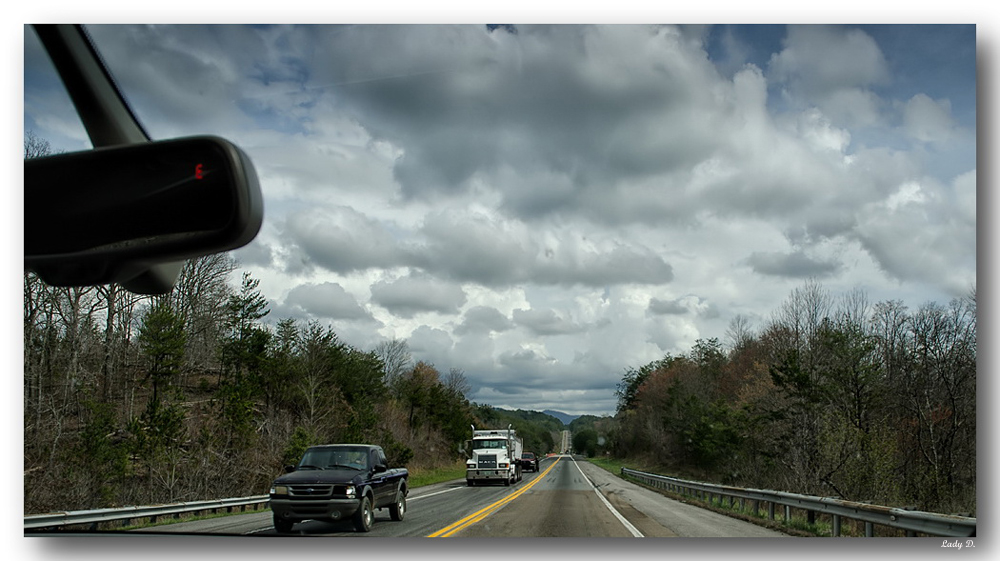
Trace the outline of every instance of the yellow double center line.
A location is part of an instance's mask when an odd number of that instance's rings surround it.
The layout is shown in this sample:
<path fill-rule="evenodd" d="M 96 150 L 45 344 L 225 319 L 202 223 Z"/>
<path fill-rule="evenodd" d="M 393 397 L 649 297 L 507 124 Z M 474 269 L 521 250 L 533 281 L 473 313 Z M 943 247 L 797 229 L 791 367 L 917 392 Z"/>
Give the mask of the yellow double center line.
<path fill-rule="evenodd" d="M 471 525 L 482 520 L 499 509 L 506 504 L 512 501 L 528 490 L 548 474 L 555 466 L 561 458 L 557 458 L 544 472 L 527 484 L 515 492 L 488 506 L 428 536 L 429 537 L 449 537 Z"/>

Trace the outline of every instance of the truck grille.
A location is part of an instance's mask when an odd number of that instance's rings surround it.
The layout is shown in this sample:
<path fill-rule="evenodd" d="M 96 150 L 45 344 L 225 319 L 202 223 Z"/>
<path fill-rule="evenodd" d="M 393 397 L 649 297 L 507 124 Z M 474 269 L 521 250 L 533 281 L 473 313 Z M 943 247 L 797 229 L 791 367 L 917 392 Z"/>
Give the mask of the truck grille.
<path fill-rule="evenodd" d="M 316 484 L 314 485 L 293 485 L 289 486 L 289 494 L 291 497 L 302 498 L 325 497 L 330 496 L 334 493 L 334 485 L 325 484 Z"/>
<path fill-rule="evenodd" d="M 493 455 L 482 455 L 478 456 L 478 469 L 497 469 L 497 457 L 494 453 Z"/>

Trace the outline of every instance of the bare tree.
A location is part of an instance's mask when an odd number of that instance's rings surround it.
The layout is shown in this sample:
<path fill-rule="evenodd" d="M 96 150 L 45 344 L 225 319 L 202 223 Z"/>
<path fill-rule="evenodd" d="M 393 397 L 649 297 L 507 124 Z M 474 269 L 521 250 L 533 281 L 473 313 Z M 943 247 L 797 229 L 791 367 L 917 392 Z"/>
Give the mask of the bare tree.
<path fill-rule="evenodd" d="M 454 395 L 466 398 L 471 390 L 471 386 L 466 377 L 463 370 L 458 368 L 451 368 L 448 374 L 445 378 L 444 382 L 445 388 L 454 394 Z"/>
<path fill-rule="evenodd" d="M 737 314 L 730 322 L 726 332 L 726 339 L 730 346 L 730 351 L 738 351 L 744 348 L 753 341 L 753 334 L 749 318 L 741 314 Z"/>
<path fill-rule="evenodd" d="M 209 255 L 189 260 L 184 264 L 175 287 L 169 295 L 172 305 L 183 318 L 188 335 L 188 347 L 186 355 L 190 371 L 204 371 L 218 368 L 216 348 L 223 333 L 226 310 L 226 304 L 233 292 L 229 282 L 229 275 L 236 269 L 237 263 L 230 253 L 223 252 Z"/>
<path fill-rule="evenodd" d="M 29 130 L 24 132 L 24 159 L 28 159 L 46 156 L 52 154 L 51 144 L 46 140 L 39 137 L 32 131 Z"/>
<path fill-rule="evenodd" d="M 403 375 L 413 368 L 413 360 L 407 342 L 399 339 L 392 339 L 378 344 L 373 351 L 376 357 L 383 363 L 386 385 L 398 398 L 399 390 L 399 384 Z"/>

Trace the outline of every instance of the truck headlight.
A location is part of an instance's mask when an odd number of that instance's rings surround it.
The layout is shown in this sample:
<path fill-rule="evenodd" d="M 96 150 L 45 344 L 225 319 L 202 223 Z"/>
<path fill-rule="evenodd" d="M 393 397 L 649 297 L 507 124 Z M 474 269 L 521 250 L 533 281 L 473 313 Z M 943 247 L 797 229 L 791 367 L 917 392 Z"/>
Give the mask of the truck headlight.
<path fill-rule="evenodd" d="M 354 498 L 356 495 L 356 488 L 352 486 L 348 486 L 345 491 L 346 496 L 349 498 Z"/>
<path fill-rule="evenodd" d="M 468 462 L 467 461 L 466 467 L 467 465 L 467 469 L 474 469 L 476 465 L 475 462 L 470 462 L 472 461 Z"/>
<path fill-rule="evenodd" d="M 288 490 L 287 486 L 273 486 L 270 490 L 270 494 L 275 495 L 288 495 Z"/>
<path fill-rule="evenodd" d="M 499 463 L 498 466 L 500 469 L 504 469 L 508 467 L 508 464 L 506 463 Z"/>

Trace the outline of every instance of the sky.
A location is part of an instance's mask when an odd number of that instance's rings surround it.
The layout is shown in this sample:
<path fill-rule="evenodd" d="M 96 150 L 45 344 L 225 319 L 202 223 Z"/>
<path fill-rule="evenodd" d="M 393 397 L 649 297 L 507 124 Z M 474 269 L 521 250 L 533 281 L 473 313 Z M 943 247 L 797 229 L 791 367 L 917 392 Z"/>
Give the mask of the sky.
<path fill-rule="evenodd" d="M 738 314 L 760 330 L 794 289 L 816 280 L 835 298 L 861 288 L 872 302 L 900 299 L 911 308 L 964 296 L 977 284 L 976 25 L 451 25 L 245 26 L 92 26 L 93 39 L 153 139 L 215 133 L 243 147 L 255 164 L 265 201 L 265 223 L 255 241 L 234 253 L 242 270 L 258 278 L 273 321 L 290 317 L 331 327 L 343 341 L 365 351 L 391 338 L 406 341 L 414 359 L 463 371 L 471 386 L 470 400 L 502 407 L 601 415 L 615 413 L 615 386 L 627 369 L 689 351 L 698 339 L 725 339 L 728 326 Z M 89 142 L 29 28 L 24 29 L 24 127 L 64 151 L 87 149 Z"/>

